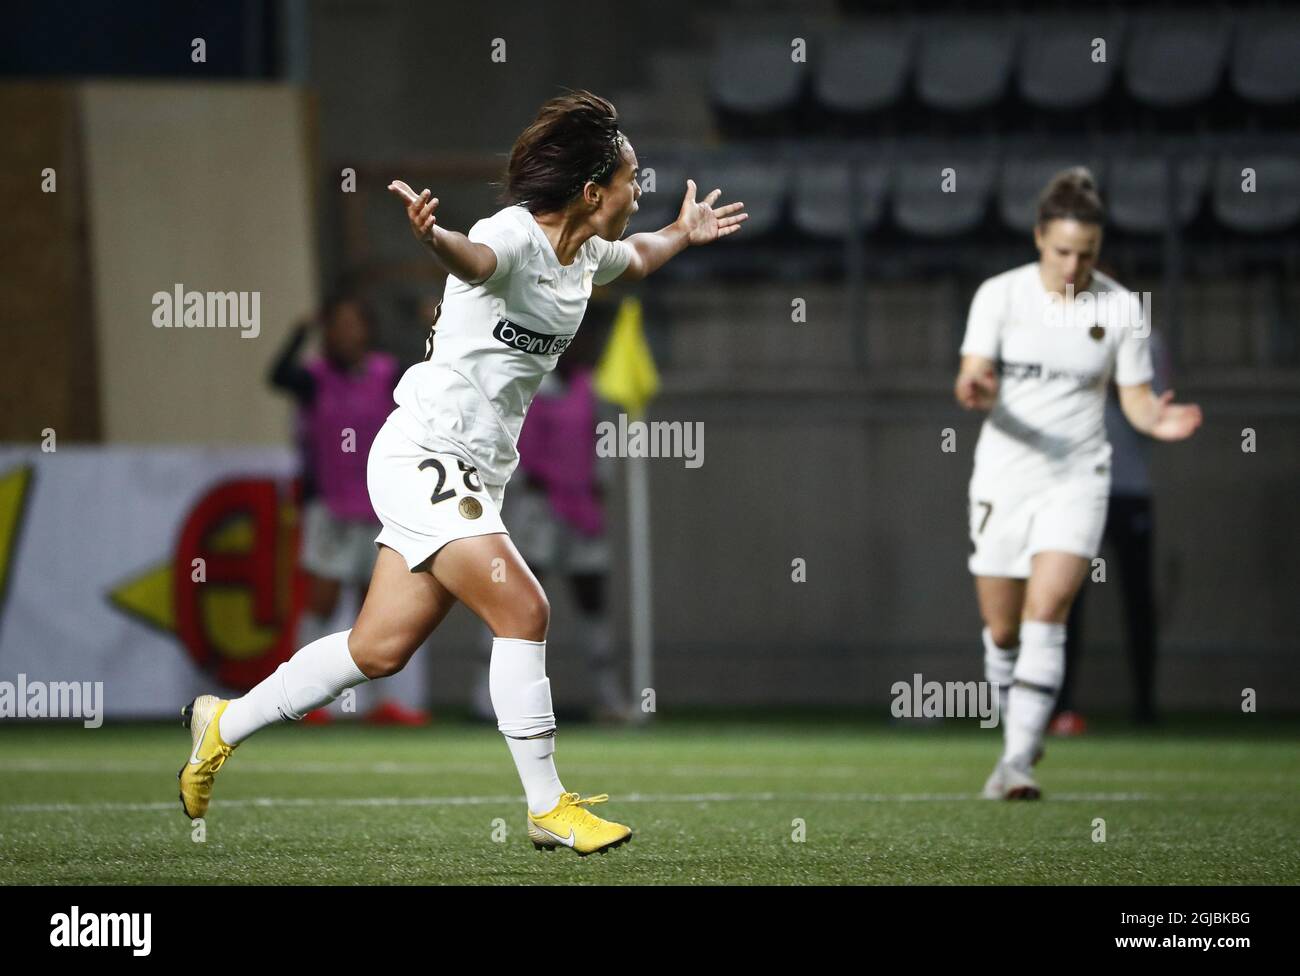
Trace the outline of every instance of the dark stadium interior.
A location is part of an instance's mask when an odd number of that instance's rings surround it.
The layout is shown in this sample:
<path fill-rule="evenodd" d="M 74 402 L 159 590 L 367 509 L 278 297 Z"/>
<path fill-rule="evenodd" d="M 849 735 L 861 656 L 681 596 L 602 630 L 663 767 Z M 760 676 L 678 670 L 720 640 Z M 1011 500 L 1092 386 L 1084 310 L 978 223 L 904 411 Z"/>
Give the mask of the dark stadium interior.
<path fill-rule="evenodd" d="M 751 218 L 739 237 L 675 263 L 639 293 L 665 385 L 653 416 L 703 418 L 713 463 L 698 471 L 658 464 L 652 471 L 656 524 L 674 528 L 655 540 L 655 564 L 690 568 L 664 575 L 656 587 L 659 679 L 696 703 L 859 703 L 884 699 L 875 677 L 911 663 L 975 672 L 968 644 L 975 608 L 961 558 L 966 461 L 934 450 L 941 427 L 974 439 L 975 423 L 954 408 L 948 392 L 971 292 L 990 273 L 1031 259 L 1032 199 L 1049 174 L 1068 164 L 1089 164 L 1111 209 L 1101 265 L 1134 289 L 1153 290 L 1157 325 L 1173 348 L 1177 389 L 1203 402 L 1208 419 L 1199 448 L 1155 452 L 1162 631 L 1161 699 L 1175 707 L 1232 708 L 1212 678 L 1228 655 L 1296 707 L 1297 583 L 1295 491 L 1300 464 L 1300 151 L 1300 24 L 1289 4 L 1089 5 L 980 3 L 640 4 L 636 17 L 583 24 L 584 85 L 611 98 L 659 191 L 645 193 L 632 232 L 671 221 L 686 174 L 745 202 Z M 536 103 L 572 77 L 562 69 L 574 30 L 529 4 L 501 4 L 497 23 L 468 6 L 439 5 L 437 30 L 410 30 L 429 18 L 422 3 L 377 4 L 242 3 L 213 17 L 170 4 L 98 5 L 99 15 L 65 23 L 49 8 L 28 8 L 15 25 L 52 41 L 6 55 L 3 73 L 37 84 L 77 78 L 185 78 L 195 67 L 156 36 L 189 37 L 202 27 L 214 52 L 203 73 L 229 84 L 259 80 L 311 86 L 320 291 L 344 273 L 360 281 L 380 313 L 382 343 L 407 363 L 421 356 L 422 330 L 410 318 L 442 281 L 413 248 L 382 187 L 390 177 L 439 188 L 445 225 L 462 229 L 492 208 L 504 152 Z M 1102 593 L 1080 697 L 1099 710 L 1122 707 L 1126 693 L 1118 598 Z M 81 319 L 64 340 L 84 353 L 58 397 L 77 438 L 103 440 L 92 370 L 97 344 Z M 792 591 L 781 568 L 800 553 L 814 562 L 818 586 Z M 1224 462 L 1246 425 L 1259 429 L 1267 450 Z M 1105 39 L 1105 63 L 1057 67 L 1098 35 Z M 466 678 L 450 654 L 436 695 L 458 700 Z M 0 418 L 6 438 L 40 425 L 19 403 Z M 19 335 L 17 364 L 36 363 L 49 339 Z M 488 65 L 479 48 L 500 35 L 511 44 L 508 64 Z M 339 195 L 334 173 L 355 165 L 360 191 Z M 807 325 L 788 324 L 793 295 L 807 300 Z M 957 194 L 935 193 L 939 171 L 956 172 Z M 789 37 L 806 39 L 807 64 L 789 61 Z M 1244 165 L 1256 169 L 1258 193 L 1240 193 Z M 447 639 L 468 639 L 469 620 L 451 620 Z M 598 295 L 588 326 L 611 318 Z M 210 436 L 196 417 L 192 442 Z M 242 425 L 257 440 L 256 415 Z"/>
<path fill-rule="evenodd" d="M 1090 164 L 1111 211 L 1101 265 L 1130 287 L 1155 293 L 1155 323 L 1172 346 L 1177 390 L 1202 402 L 1208 419 L 1197 448 L 1156 450 L 1162 703 L 1222 711 L 1236 703 L 1214 680 L 1225 659 L 1299 708 L 1296 658 L 1300 447 L 1300 138 L 1294 125 L 1300 90 L 1300 25 L 1290 4 L 1095 4 L 976 3 L 634 3 L 627 17 L 584 23 L 582 84 L 611 98 L 658 192 L 644 194 L 632 232 L 671 221 L 685 176 L 746 202 L 751 219 L 737 238 L 674 263 L 639 293 L 665 385 L 652 415 L 705 420 L 711 463 L 697 471 L 654 465 L 655 565 L 680 567 L 656 581 L 658 679 L 694 704 L 881 704 L 881 676 L 902 668 L 978 670 L 968 644 L 976 611 L 961 557 L 968 456 L 939 453 L 939 430 L 950 425 L 971 445 L 976 424 L 952 405 L 949 390 L 969 297 L 983 277 L 1031 258 L 1032 199 L 1048 175 L 1067 164 Z M 423 4 L 393 0 L 371 5 L 244 2 L 214 15 L 165 3 L 140 4 L 131 20 L 106 3 L 71 21 L 42 6 L 15 15 L 14 28 L 49 41 L 6 52 L 3 72 L 30 91 L 78 79 L 194 79 L 186 48 L 158 42 L 204 33 L 213 53 L 202 73 L 219 84 L 290 83 L 313 91 L 306 121 L 320 293 L 342 274 L 360 282 L 379 313 L 383 345 L 408 363 L 422 355 L 423 330 L 410 321 L 442 279 L 413 248 L 382 187 L 394 176 L 440 188 L 445 225 L 463 229 L 492 208 L 505 150 L 536 104 L 574 78 L 562 69 L 573 29 L 533 5 L 439 5 L 435 29 Z M 62 382 L 19 398 L 0 418 L 4 438 L 18 441 L 55 414 L 75 441 L 107 442 L 94 363 L 102 353 L 88 317 L 69 313 L 62 331 L 16 322 L 14 373 L 49 367 L 49 349 L 76 349 Z M 1093 599 L 1095 643 L 1077 695 L 1097 710 L 1122 709 L 1127 693 L 1117 595 Z M 450 652 L 434 696 L 458 701 L 469 677 Z M 797 554 L 813 563 L 817 585 L 791 589 L 782 568 Z M 1106 60 L 1063 72 L 1060 63 L 1103 36 Z M 249 412 L 233 437 L 273 442 L 261 412 Z M 30 132 L 34 115 L 7 95 L 6 121 Z M 507 63 L 489 64 L 482 51 L 499 35 L 510 44 Z M 444 640 L 469 641 L 472 621 L 456 615 Z M 1236 451 L 1244 426 L 1260 430 L 1258 454 Z M 359 192 L 338 194 L 338 171 L 355 166 Z M 609 320 L 611 296 L 596 296 L 588 325 Z M 791 298 L 807 300 L 807 324 L 789 324 Z M 934 192 L 942 168 L 954 169 L 957 193 Z M 793 37 L 806 39 L 807 64 L 786 57 Z M 1257 172 L 1258 193 L 1239 193 L 1245 166 Z M 196 416 L 191 439 L 210 436 Z M 90 302 L 75 286 L 62 300 Z"/>

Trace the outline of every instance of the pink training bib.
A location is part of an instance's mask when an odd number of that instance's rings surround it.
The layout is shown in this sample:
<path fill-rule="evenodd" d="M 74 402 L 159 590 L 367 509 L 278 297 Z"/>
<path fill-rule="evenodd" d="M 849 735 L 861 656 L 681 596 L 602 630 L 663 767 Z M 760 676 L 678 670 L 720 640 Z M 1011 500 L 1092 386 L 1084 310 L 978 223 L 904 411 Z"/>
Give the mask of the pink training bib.
<path fill-rule="evenodd" d="M 375 517 L 367 493 L 366 470 L 368 454 L 375 436 L 393 408 L 392 391 L 398 367 L 396 358 L 386 353 L 370 352 L 356 371 L 339 370 L 323 357 L 314 357 L 304 366 L 315 380 L 315 395 L 312 405 L 302 412 L 302 427 L 319 494 L 332 514 L 341 519 L 373 521 Z M 345 430 L 355 431 L 355 436 L 345 442 Z"/>

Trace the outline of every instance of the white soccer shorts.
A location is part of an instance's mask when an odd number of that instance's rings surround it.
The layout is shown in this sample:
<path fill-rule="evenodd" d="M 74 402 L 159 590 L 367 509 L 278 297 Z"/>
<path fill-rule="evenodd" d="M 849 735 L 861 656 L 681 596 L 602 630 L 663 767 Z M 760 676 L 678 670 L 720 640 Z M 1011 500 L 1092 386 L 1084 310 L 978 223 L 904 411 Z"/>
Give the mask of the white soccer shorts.
<path fill-rule="evenodd" d="M 1109 493 L 1109 476 L 1102 475 L 1089 478 L 1071 478 L 1029 489 L 1020 487 L 992 489 L 973 480 L 970 491 L 970 537 L 973 549 L 967 566 L 973 575 L 1027 579 L 1030 575 L 1032 557 L 1039 552 L 1054 551 L 1070 553 L 1091 559 L 1099 552 L 1106 519 Z"/>
<path fill-rule="evenodd" d="M 454 455 L 430 451 L 409 438 L 390 422 L 386 422 L 377 434 L 368 456 L 367 481 L 371 503 L 383 527 L 373 543 L 389 546 L 401 554 L 413 572 L 446 544 L 460 538 L 508 532 L 500 515 L 505 485 L 484 485 L 475 468 Z"/>

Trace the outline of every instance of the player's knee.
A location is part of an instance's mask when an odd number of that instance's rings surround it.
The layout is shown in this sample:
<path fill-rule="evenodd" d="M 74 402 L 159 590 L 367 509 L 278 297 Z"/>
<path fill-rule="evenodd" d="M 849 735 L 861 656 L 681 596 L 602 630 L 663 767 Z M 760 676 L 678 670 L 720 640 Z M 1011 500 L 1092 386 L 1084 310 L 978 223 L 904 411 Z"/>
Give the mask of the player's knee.
<path fill-rule="evenodd" d="M 371 662 L 369 670 L 362 669 L 372 680 L 393 675 L 401 671 L 404 667 L 407 660 L 405 656 L 390 656 L 376 658 Z"/>
<path fill-rule="evenodd" d="M 502 627 L 510 633 L 498 633 L 498 636 L 517 637 L 522 639 L 538 641 L 545 640 L 549 626 L 550 612 L 549 602 L 544 592 L 539 589 L 512 603 L 508 617 Z"/>
<path fill-rule="evenodd" d="M 998 647 L 1006 649 L 1014 648 L 1019 643 L 1019 628 L 1017 623 L 993 622 L 988 625 L 991 638 Z"/>
<path fill-rule="evenodd" d="M 349 638 L 349 649 L 357 666 L 368 678 L 373 679 L 391 676 L 402 670 L 411 653 L 410 642 L 398 635 L 385 638 L 363 635 L 358 636 L 355 629 Z"/>
<path fill-rule="evenodd" d="M 544 593 L 539 590 L 526 604 L 521 623 L 529 632 L 536 635 L 529 639 L 538 640 L 544 640 L 549 629 L 550 613 L 550 604 Z"/>
<path fill-rule="evenodd" d="M 1048 623 L 1064 623 L 1068 615 L 1070 606 L 1072 601 L 1070 597 L 1049 594 L 1026 600 L 1024 614 L 1024 620 L 1033 621 Z"/>

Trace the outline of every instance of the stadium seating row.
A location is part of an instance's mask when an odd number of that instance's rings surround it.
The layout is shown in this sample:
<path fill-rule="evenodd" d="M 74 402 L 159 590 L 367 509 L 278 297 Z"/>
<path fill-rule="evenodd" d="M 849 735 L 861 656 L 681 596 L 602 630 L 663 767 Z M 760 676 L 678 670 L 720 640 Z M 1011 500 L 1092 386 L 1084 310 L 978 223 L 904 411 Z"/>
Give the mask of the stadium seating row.
<path fill-rule="evenodd" d="M 808 90 L 816 103 L 833 112 L 851 115 L 883 110 L 901 101 L 911 84 L 922 105 L 944 112 L 966 112 L 992 106 L 1006 94 L 1014 79 L 1020 97 L 1032 106 L 1064 111 L 1098 104 L 1121 73 L 1125 90 L 1137 103 L 1161 110 L 1198 105 L 1219 90 L 1226 69 L 1231 90 L 1249 102 L 1276 107 L 1300 100 L 1300 17 L 1269 10 L 1245 10 L 1240 12 L 1176 17 L 1159 14 L 1065 18 L 1052 15 L 1009 19 L 987 16 L 927 17 L 904 26 L 895 21 L 856 22 L 808 39 L 807 62 L 792 61 L 791 38 L 769 31 L 738 37 L 727 31 L 715 46 L 710 72 L 711 99 L 719 109 L 742 116 L 791 111 Z M 1098 38 L 1105 41 L 1105 61 L 1099 60 Z"/>
<path fill-rule="evenodd" d="M 1213 217 L 1225 228 L 1250 235 L 1285 231 L 1300 221 L 1300 158 L 1280 153 L 1182 157 L 1172 164 L 1166 156 L 1137 154 L 1094 159 L 1051 156 L 998 158 L 988 154 L 959 154 L 856 164 L 842 159 L 760 160 L 725 154 L 661 156 L 645 152 L 641 167 L 654 169 L 656 188 L 672 191 L 643 194 L 632 229 L 643 230 L 671 222 L 681 201 L 676 189 L 690 176 L 696 180 L 701 196 L 717 185 L 727 194 L 721 201 L 744 200 L 749 216 L 744 237 L 751 240 L 778 226 L 787 207 L 795 228 L 817 237 L 840 237 L 850 230 L 855 199 L 859 227 L 870 232 L 888 215 L 903 231 L 923 238 L 960 235 L 981 226 L 991 200 L 1001 223 L 1008 229 L 1027 232 L 1033 227 L 1037 196 L 1052 174 L 1071 165 L 1088 164 L 1098 181 L 1113 227 L 1135 234 L 1159 234 L 1168 224 L 1169 207 L 1175 200 L 1179 225 L 1186 226 L 1199 215 L 1208 196 Z"/>

